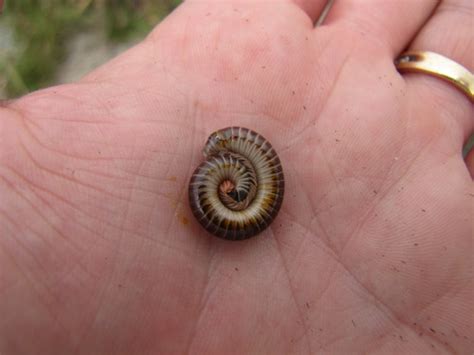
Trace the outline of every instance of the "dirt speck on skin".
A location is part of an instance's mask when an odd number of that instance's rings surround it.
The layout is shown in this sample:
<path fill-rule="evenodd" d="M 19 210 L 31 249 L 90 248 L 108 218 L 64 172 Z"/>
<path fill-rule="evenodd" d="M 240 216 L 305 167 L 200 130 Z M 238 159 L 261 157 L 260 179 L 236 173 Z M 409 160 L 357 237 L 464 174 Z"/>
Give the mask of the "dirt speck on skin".
<path fill-rule="evenodd" d="M 188 218 L 186 216 L 182 215 L 181 217 L 180 215 L 180 220 L 183 225 L 187 225 L 189 222 Z"/>
<path fill-rule="evenodd" d="M 235 271 L 239 271 L 238 267 L 235 267 L 234 269 Z"/>
<path fill-rule="evenodd" d="M 353 320 L 351 320 L 352 323 L 355 328 L 356 326 L 355 321 Z"/>
<path fill-rule="evenodd" d="M 167 179 L 172 182 L 176 182 L 177 181 L 177 177 L 175 176 L 171 176 Z"/>
<path fill-rule="evenodd" d="M 305 302 L 307 303 L 305 304 L 308 309 L 310 308 L 310 306 L 309 302 Z"/>
<path fill-rule="evenodd" d="M 418 243 L 414 243 L 414 246 L 418 246 L 419 244 Z"/>
<path fill-rule="evenodd" d="M 436 333 L 436 332 L 433 328 L 429 328 L 430 331 L 434 333 Z"/>

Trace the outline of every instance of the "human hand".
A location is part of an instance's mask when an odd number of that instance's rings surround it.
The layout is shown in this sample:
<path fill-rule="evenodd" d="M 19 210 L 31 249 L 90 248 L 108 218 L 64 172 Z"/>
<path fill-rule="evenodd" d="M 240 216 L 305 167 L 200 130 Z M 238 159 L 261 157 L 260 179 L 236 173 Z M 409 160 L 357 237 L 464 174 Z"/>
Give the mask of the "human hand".
<path fill-rule="evenodd" d="M 473 41 L 470 33 L 473 5 L 468 1 L 445 1 L 436 10 L 434 1 L 361 2 L 337 0 L 324 25 L 314 29 L 312 23 L 323 7 L 323 1 L 299 0 L 298 5 L 282 0 L 267 2 L 245 1 L 187 1 L 153 31 L 145 41 L 74 84 L 50 88 L 6 104 L 1 109 L 0 194 L 0 353 L 167 354 L 389 353 L 472 352 L 472 219 L 473 183 L 461 154 L 462 142 L 473 129 L 473 107 L 465 97 L 446 83 L 420 74 L 399 76 L 392 61 L 413 39 L 412 48 L 440 52 L 473 70 Z M 202 145 L 210 132 L 231 125 L 250 127 L 270 140 L 282 160 L 286 181 L 286 195 L 279 216 L 263 234 L 240 243 L 210 237 L 193 218 L 187 203 L 187 185 L 194 167 L 200 162 Z"/>

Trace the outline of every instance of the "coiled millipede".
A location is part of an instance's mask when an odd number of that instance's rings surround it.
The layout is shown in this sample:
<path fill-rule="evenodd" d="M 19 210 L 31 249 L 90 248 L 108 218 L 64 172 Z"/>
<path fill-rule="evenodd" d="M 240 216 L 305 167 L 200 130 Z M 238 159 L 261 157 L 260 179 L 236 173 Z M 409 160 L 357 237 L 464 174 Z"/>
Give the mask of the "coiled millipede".
<path fill-rule="evenodd" d="M 189 200 L 191 209 L 195 217 L 206 230 L 217 237 L 232 240 L 240 240 L 249 238 L 259 233 L 269 226 L 278 213 L 283 200 L 284 190 L 284 177 L 280 160 L 270 143 L 259 134 L 246 128 L 238 127 L 229 127 L 215 132 L 210 135 L 203 150 L 205 159 L 196 169 L 190 180 L 189 189 Z"/>

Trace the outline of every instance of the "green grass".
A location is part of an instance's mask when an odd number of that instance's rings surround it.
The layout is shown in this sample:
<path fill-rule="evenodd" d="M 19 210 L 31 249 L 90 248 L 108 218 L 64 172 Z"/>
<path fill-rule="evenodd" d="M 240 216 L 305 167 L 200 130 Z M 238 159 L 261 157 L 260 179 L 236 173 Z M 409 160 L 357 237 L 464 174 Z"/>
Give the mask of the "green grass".
<path fill-rule="evenodd" d="M 0 76 L 6 79 L 5 93 L 9 97 L 16 97 L 26 93 L 52 84 L 58 67 L 66 57 L 66 44 L 75 35 L 81 31 L 93 28 L 104 32 L 109 41 L 120 42 L 143 36 L 151 30 L 156 24 L 179 4 L 181 0 L 132 0 L 126 1 L 108 0 L 11 0 L 6 2 L 1 20 L 4 26 L 10 27 L 13 33 L 15 46 L 18 50 L 6 54 L 0 50 Z"/>
<path fill-rule="evenodd" d="M 469 152 L 473 149 L 474 149 L 474 132 L 468 139 L 464 147 L 463 148 L 463 156 L 466 157 Z"/>

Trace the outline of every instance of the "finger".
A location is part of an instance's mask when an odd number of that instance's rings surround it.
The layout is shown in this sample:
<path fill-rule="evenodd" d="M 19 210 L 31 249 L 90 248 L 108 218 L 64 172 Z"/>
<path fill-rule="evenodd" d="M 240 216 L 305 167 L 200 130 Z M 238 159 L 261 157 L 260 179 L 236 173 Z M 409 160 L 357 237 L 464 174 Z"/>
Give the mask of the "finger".
<path fill-rule="evenodd" d="M 311 19 L 314 24 L 317 21 L 319 17 L 322 13 L 329 0 L 292 0 L 295 4 L 303 10 Z"/>
<path fill-rule="evenodd" d="M 325 24 L 338 26 L 342 30 L 348 33 L 359 33 L 363 34 L 364 38 L 379 43 L 389 49 L 393 57 L 406 47 L 413 37 L 429 17 L 437 5 L 437 0 L 418 0 L 414 1 L 402 0 L 388 0 L 384 1 L 368 0 L 341 0 L 335 2 L 328 15 Z"/>
<path fill-rule="evenodd" d="M 224 5 L 232 8 L 238 11 L 239 8 L 248 6 L 249 7 L 258 7 L 262 10 L 260 15 L 264 16 L 266 12 L 265 12 L 264 8 L 273 9 L 277 6 L 282 5 L 289 5 L 303 11 L 311 20 L 314 24 L 322 12 L 328 0 L 279 0 L 267 1 L 243 0 L 235 0 L 227 1 L 223 2 L 222 0 L 214 0 L 206 2 L 212 6 L 214 3 L 220 5 Z M 202 3 L 202 0 L 195 0 L 193 1 L 188 1 L 191 2 Z"/>
<path fill-rule="evenodd" d="M 443 55 L 462 65 L 473 73 L 474 67 L 474 38 L 472 34 L 473 28 L 474 2 L 470 0 L 447 0 L 442 2 L 433 15 L 413 41 L 410 49 L 432 51 Z M 422 74 L 403 75 L 413 89 L 413 93 L 424 91 L 431 99 L 442 103 L 442 108 L 448 116 L 460 125 L 465 140 L 474 128 L 474 108 L 464 94 L 452 85 L 438 79 Z"/>

